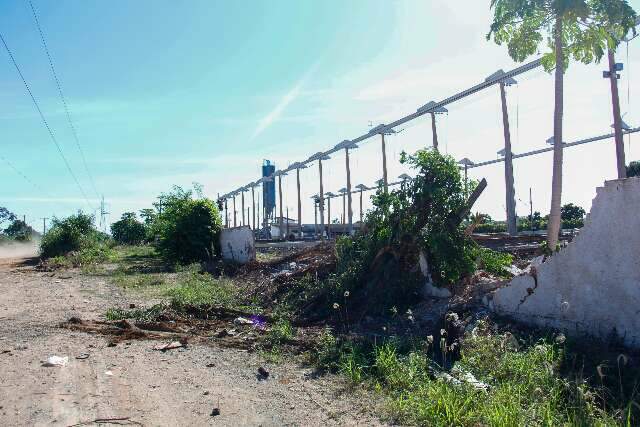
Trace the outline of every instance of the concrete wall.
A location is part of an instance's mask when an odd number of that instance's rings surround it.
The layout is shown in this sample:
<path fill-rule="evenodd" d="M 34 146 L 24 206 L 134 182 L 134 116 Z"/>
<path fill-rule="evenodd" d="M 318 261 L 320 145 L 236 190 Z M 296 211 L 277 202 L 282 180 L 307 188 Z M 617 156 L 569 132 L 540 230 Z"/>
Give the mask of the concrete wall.
<path fill-rule="evenodd" d="M 598 189 L 584 227 L 568 246 L 533 269 L 533 274 L 515 277 L 509 285 L 486 297 L 485 303 L 496 312 L 530 324 L 558 328 L 574 334 L 589 334 L 602 339 L 608 339 L 615 336 L 630 347 L 640 347 L 640 178 L 631 178 L 624 180 L 609 181 Z"/>
<path fill-rule="evenodd" d="M 220 240 L 222 253 L 222 258 L 225 260 L 232 261 L 244 264 L 255 259 L 255 244 L 253 232 L 248 226 L 242 226 L 244 227 L 229 228 L 223 229 L 220 236 Z"/>

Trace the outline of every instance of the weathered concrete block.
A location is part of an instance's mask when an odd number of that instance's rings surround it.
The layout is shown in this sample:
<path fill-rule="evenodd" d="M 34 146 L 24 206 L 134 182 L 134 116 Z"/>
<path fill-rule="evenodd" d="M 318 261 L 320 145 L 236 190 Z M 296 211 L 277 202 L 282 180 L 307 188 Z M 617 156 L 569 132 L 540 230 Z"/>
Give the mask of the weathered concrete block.
<path fill-rule="evenodd" d="M 220 239 L 223 260 L 232 261 L 242 264 L 255 260 L 256 253 L 255 250 L 255 242 L 252 230 L 247 226 L 223 229 L 221 232 Z"/>
<path fill-rule="evenodd" d="M 615 336 L 629 346 L 640 347 L 640 214 L 640 177 L 610 181 L 598 189 L 584 227 L 568 246 L 535 268 L 532 274 L 515 277 L 508 286 L 497 290 L 492 296 L 486 299 L 487 306 L 496 312 L 530 324 L 559 328 L 569 333 L 588 334 L 603 339 Z"/>

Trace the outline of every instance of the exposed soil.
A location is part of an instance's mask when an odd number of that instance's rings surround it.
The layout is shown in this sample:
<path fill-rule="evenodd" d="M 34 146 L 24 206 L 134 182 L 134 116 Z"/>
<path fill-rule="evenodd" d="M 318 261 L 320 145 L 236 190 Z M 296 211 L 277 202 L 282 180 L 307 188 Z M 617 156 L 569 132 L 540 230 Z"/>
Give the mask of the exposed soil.
<path fill-rule="evenodd" d="M 34 259 L 0 259 L 0 412 L 0 425 L 100 425 L 104 424 L 157 425 L 379 425 L 372 397 L 346 391 L 346 385 L 338 378 L 330 375 L 316 376 L 312 369 L 293 361 L 269 365 L 249 346 L 226 345 L 216 335 L 224 325 L 217 323 L 210 339 L 203 334 L 194 340 L 192 330 L 197 324 L 175 324 L 176 329 L 155 331 L 149 325 L 106 322 L 102 314 L 110 307 L 141 303 L 99 277 L 85 276 L 76 271 L 41 272 L 34 269 Z M 153 350 L 156 345 L 185 338 L 188 345 L 165 351 Z M 45 367 L 42 363 L 54 355 L 69 358 L 67 366 Z M 144 336 L 113 338 L 119 336 L 101 328 L 114 328 L 136 332 L 142 330 Z M 257 372 L 261 366 L 270 372 L 267 378 Z"/>

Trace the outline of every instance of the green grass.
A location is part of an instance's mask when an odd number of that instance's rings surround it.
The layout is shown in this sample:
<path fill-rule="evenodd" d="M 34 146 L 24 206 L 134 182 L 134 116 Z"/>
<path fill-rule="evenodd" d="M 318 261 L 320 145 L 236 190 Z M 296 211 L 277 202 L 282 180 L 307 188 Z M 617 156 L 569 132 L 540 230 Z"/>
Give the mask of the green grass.
<path fill-rule="evenodd" d="M 233 285 L 229 279 L 217 279 L 207 274 L 203 274 L 195 272 L 183 272 L 178 280 L 178 284 L 175 287 L 168 289 L 165 295 L 168 296 L 171 307 L 180 312 L 189 306 L 204 306 L 209 305 L 234 306 L 237 301 Z"/>
<path fill-rule="evenodd" d="M 144 274 L 138 273 L 128 274 L 121 270 L 118 270 L 113 274 L 112 279 L 113 283 L 125 289 L 138 289 L 150 287 L 157 287 L 165 285 L 167 283 L 167 279 L 164 275 L 158 274 Z"/>
<path fill-rule="evenodd" d="M 166 307 L 162 304 L 158 304 L 148 308 L 125 309 L 117 308 L 109 308 L 105 314 L 106 319 L 114 321 L 117 320 L 130 319 L 150 321 L 155 319 Z"/>
<path fill-rule="evenodd" d="M 574 352 L 550 340 L 533 338 L 516 346 L 509 345 L 514 340 L 508 335 L 492 334 L 470 337 L 463 342 L 460 359 L 451 371 L 451 375 L 461 381 L 455 384 L 439 379 L 433 372 L 442 372 L 435 363 L 435 350 L 425 343 L 388 340 L 384 342 L 356 344 L 342 341 L 325 332 L 314 358 L 318 366 L 340 372 L 348 378 L 354 386 L 364 386 L 382 393 L 387 399 L 389 416 L 393 422 L 412 425 L 455 426 L 570 425 L 637 425 L 639 418 L 636 390 L 639 375 L 638 368 L 624 368 L 619 372 L 612 369 L 608 381 L 587 375 L 586 364 L 578 365 L 570 363 L 579 352 Z M 463 378 L 469 375 L 488 385 L 488 391 L 478 389 Z"/>

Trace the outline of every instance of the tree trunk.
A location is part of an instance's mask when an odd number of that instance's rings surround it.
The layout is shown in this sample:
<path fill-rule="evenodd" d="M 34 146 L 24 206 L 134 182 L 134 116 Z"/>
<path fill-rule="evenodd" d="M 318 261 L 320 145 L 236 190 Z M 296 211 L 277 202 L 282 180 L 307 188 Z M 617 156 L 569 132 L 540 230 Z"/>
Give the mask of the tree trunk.
<path fill-rule="evenodd" d="M 436 120 L 435 113 L 431 112 L 432 129 L 433 143 L 433 147 L 435 151 L 438 151 L 438 140 L 436 124 Z"/>
<path fill-rule="evenodd" d="M 624 145 L 621 120 L 618 88 L 617 79 L 617 74 L 615 68 L 615 58 L 614 53 L 610 48 L 608 51 L 608 56 L 612 102 L 616 151 L 617 169 L 617 173 L 618 179 L 623 179 L 627 177 L 626 172 L 626 167 Z"/>
<path fill-rule="evenodd" d="M 507 222 L 507 230 L 509 235 L 513 236 L 517 235 L 517 222 L 515 208 L 515 196 L 511 142 L 510 130 L 505 87 L 504 81 L 499 84 L 501 97 L 505 146 L 505 178 L 506 200 Z"/>
<path fill-rule="evenodd" d="M 564 65 L 562 33 L 563 30 L 562 17 L 558 16 L 556 19 L 555 34 L 555 54 L 556 58 L 555 79 L 555 99 L 554 122 L 554 145 L 551 205 L 547 233 L 547 244 L 550 250 L 554 250 L 557 246 L 561 225 L 562 176 L 563 170 L 563 90 Z"/>

